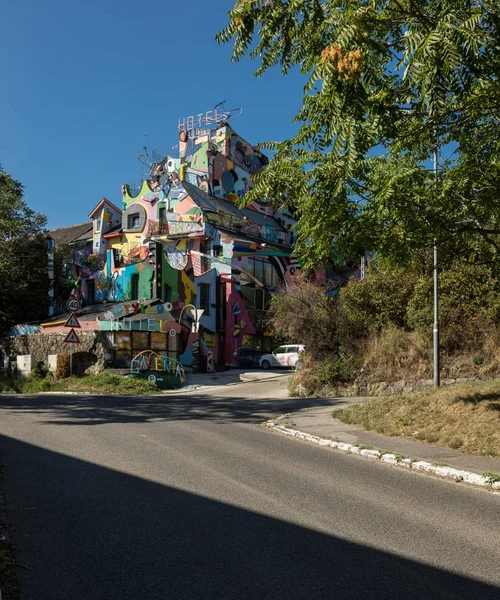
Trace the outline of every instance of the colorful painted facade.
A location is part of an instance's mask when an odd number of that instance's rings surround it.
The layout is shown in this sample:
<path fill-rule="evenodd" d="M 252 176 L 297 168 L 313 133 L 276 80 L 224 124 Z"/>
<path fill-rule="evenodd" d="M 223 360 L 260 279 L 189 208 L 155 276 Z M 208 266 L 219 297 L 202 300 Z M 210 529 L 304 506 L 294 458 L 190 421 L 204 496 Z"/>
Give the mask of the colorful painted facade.
<path fill-rule="evenodd" d="M 103 199 L 89 215 L 93 222 L 92 231 L 73 242 L 74 256 L 68 267 L 79 294 L 87 307 L 104 303 L 108 309 L 86 323 L 86 327 L 115 332 L 115 364 L 127 365 L 134 354 L 142 350 L 160 351 L 187 366 L 239 366 L 242 346 L 247 354 L 271 351 L 271 340 L 265 325 L 265 311 L 272 294 L 281 284 L 288 282 L 300 265 L 291 257 L 294 231 L 292 215 L 284 210 L 276 210 L 263 201 L 241 209 L 236 203 L 252 187 L 252 176 L 266 166 L 268 160 L 261 152 L 237 135 L 229 125 L 222 123 L 215 129 L 179 129 L 179 158 L 168 157 L 150 166 L 150 175 L 135 195 L 126 184 L 122 188 L 122 208 Z M 195 332 L 189 304 L 204 311 Z M 53 321 L 42 328 L 51 333 L 62 324 Z"/>

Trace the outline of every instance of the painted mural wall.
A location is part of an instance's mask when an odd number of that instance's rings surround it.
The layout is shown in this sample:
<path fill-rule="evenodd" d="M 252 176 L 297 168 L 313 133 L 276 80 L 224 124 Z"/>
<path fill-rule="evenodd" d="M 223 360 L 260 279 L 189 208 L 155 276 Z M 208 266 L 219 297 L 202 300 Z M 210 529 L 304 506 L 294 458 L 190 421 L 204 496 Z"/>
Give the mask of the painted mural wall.
<path fill-rule="evenodd" d="M 269 337 L 265 324 L 266 304 L 278 286 L 289 282 L 300 265 L 291 257 L 294 221 L 292 215 L 284 210 L 276 211 L 265 201 L 241 208 L 238 201 L 253 187 L 252 179 L 268 162 L 267 157 L 241 137 L 226 123 L 212 129 L 179 129 L 179 157 L 167 157 L 150 165 L 150 175 L 135 194 L 128 185 L 123 185 L 121 209 L 103 198 L 90 215 L 94 222 L 93 237 L 76 245 L 69 269 L 83 300 L 90 304 L 102 302 L 121 303 L 139 303 L 152 300 L 171 307 L 169 319 L 176 324 L 179 341 L 176 351 L 182 363 L 188 366 L 202 358 L 202 363 L 210 355 L 218 365 L 238 366 L 242 347 L 263 348 L 263 339 Z M 108 331 L 120 317 L 115 315 L 113 319 L 100 316 L 96 321 L 96 328 Z M 195 332 L 189 304 L 204 311 Z"/>

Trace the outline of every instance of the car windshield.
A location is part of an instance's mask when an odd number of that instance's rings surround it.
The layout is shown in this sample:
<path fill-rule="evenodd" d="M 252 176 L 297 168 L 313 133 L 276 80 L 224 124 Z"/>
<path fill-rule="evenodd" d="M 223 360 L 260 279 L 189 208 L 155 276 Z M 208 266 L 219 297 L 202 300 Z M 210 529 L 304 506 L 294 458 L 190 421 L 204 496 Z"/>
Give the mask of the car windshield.
<path fill-rule="evenodd" d="M 286 352 L 287 352 L 287 350 L 285 346 L 281 346 L 283 347 L 280 347 L 273 352 L 273 354 L 282 354 Z"/>

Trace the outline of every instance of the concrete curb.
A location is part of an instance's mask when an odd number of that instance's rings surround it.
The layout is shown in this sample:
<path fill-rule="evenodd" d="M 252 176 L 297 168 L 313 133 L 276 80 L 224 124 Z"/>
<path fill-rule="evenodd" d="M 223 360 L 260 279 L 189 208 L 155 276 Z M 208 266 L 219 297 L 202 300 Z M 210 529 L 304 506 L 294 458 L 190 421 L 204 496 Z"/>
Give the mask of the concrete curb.
<path fill-rule="evenodd" d="M 269 421 L 263 424 L 267 428 L 288 436 L 293 437 L 314 443 L 321 446 L 328 447 L 338 450 L 346 454 L 355 454 L 369 459 L 376 460 L 389 464 L 408 469 L 431 474 L 442 478 L 454 480 L 456 482 L 464 482 L 468 484 L 493 490 L 500 491 L 500 481 L 493 482 L 479 474 L 453 468 L 441 465 L 437 465 L 424 461 L 416 461 L 398 454 L 389 453 L 341 442 L 339 442 L 313 435 L 276 424 L 274 421 Z"/>

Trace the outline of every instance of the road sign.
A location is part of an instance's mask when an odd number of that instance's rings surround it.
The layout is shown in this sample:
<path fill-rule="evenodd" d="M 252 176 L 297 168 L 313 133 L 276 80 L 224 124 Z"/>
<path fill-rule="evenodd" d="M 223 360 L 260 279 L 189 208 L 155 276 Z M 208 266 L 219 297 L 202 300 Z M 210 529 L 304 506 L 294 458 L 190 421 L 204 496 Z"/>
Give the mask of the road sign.
<path fill-rule="evenodd" d="M 64 327 L 77 328 L 81 328 L 81 326 L 74 313 L 71 313 L 71 315 L 65 324 Z"/>
<path fill-rule="evenodd" d="M 194 309 L 194 307 L 191 311 L 193 318 L 194 319 L 191 327 L 191 331 L 194 333 L 198 333 L 199 329 L 200 322 L 199 322 L 201 317 L 204 312 L 204 309 Z"/>
<path fill-rule="evenodd" d="M 81 306 L 80 302 L 77 298 L 73 297 L 72 297 L 70 298 L 69 298 L 66 304 L 67 309 L 71 312 L 74 312 L 79 310 Z"/>
<path fill-rule="evenodd" d="M 212 351 L 208 350 L 207 353 L 207 372 L 212 372 L 214 371 L 213 364 L 213 355 Z"/>
<path fill-rule="evenodd" d="M 64 342 L 69 343 L 80 343 L 80 341 L 74 329 L 72 328 L 65 339 Z"/>

